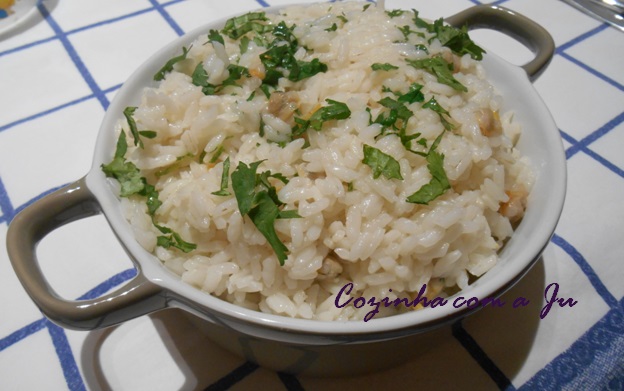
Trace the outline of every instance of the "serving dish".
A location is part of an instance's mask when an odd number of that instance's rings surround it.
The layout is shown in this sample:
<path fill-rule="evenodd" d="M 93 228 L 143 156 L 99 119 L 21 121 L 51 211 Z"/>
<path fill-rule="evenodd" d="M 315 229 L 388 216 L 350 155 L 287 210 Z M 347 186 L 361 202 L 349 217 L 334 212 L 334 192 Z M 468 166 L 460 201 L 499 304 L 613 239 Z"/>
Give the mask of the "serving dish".
<path fill-rule="evenodd" d="M 138 69 L 123 86 L 109 108 L 101 126 L 92 167 L 85 177 L 29 206 L 14 219 L 7 235 L 7 246 L 14 269 L 25 289 L 46 316 L 64 327 L 86 330 L 109 326 L 162 309 L 176 307 L 186 310 L 219 344 L 260 364 L 276 370 L 320 375 L 356 373 L 395 365 L 417 353 L 408 347 L 424 346 L 423 340 L 433 341 L 441 326 L 449 324 L 471 313 L 477 309 L 445 307 L 413 312 L 364 322 L 326 322 L 287 318 L 248 310 L 220 300 L 183 283 L 135 241 L 132 231 L 121 212 L 118 199 L 99 167 L 109 161 L 115 148 L 114 126 L 124 108 L 137 102 L 144 87 L 153 83 L 152 77 L 166 61 L 197 37 L 223 25 L 225 18 L 197 29 L 165 47 Z M 535 59 L 522 67 L 514 66 L 492 54 L 486 54 L 483 63 L 493 83 L 505 98 L 505 106 L 513 109 L 524 130 L 517 147 L 530 158 L 537 172 L 526 215 L 501 253 L 499 264 L 461 293 L 465 297 L 498 297 L 519 280 L 536 261 L 553 233 L 563 206 L 566 183 L 565 157 L 557 128 L 531 83 L 547 66 L 554 49 L 552 38 L 539 26 L 518 14 L 497 6 L 477 6 L 446 19 L 451 25 L 496 28 L 518 39 L 535 52 Z M 35 249 L 36 243 L 52 230 L 66 223 L 102 212 L 137 268 L 137 276 L 123 287 L 94 300 L 71 301 L 61 298 L 52 290 L 38 266 Z M 275 12 L 280 8 L 269 8 L 264 12 Z"/>

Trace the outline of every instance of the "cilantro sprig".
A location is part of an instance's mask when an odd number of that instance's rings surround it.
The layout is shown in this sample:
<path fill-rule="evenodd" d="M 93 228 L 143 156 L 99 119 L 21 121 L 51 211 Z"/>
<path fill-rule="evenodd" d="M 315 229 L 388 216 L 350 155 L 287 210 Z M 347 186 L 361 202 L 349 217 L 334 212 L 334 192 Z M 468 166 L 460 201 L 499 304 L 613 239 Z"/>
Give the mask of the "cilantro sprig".
<path fill-rule="evenodd" d="M 287 257 L 288 250 L 276 233 L 274 225 L 276 220 L 282 218 L 296 218 L 300 217 L 295 210 L 285 211 L 281 210 L 284 204 L 278 198 L 276 188 L 269 182 L 269 178 L 274 178 L 287 185 L 288 181 L 283 175 L 278 173 L 274 174 L 268 171 L 257 174 L 258 167 L 263 161 L 256 161 L 248 165 L 240 161 L 237 167 L 231 175 L 233 189 L 241 215 L 247 215 L 272 247 L 278 259 L 279 263 L 283 266 Z"/>

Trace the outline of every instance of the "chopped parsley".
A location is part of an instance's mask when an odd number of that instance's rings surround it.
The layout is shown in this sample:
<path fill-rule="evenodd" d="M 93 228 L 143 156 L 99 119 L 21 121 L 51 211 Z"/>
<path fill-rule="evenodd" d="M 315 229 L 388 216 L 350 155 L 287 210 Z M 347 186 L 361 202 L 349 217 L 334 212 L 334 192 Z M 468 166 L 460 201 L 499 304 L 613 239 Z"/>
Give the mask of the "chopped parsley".
<path fill-rule="evenodd" d="M 399 69 L 399 67 L 388 63 L 375 63 L 371 65 L 371 69 L 374 71 L 383 70 L 383 71 L 387 71 Z"/>
<path fill-rule="evenodd" d="M 392 9 L 394 10 L 390 10 L 386 11 L 386 13 L 390 18 L 394 18 L 402 15 L 406 11 L 399 9 Z"/>
<path fill-rule="evenodd" d="M 153 79 L 156 81 L 160 81 L 164 79 L 165 75 L 173 70 L 173 66 L 177 63 L 186 59 L 187 55 L 190 50 L 190 48 L 183 47 L 183 53 L 180 55 L 174 57 L 167 61 L 163 67 L 154 75 Z"/>
<path fill-rule="evenodd" d="M 404 180 L 401 175 L 399 162 L 391 156 L 374 147 L 364 144 L 363 148 L 364 158 L 362 162 L 370 167 L 373 172 L 373 178 L 376 179 L 381 175 L 388 179 L 397 179 Z"/>
<path fill-rule="evenodd" d="M 345 103 L 326 98 L 328 105 L 320 108 L 312 114 L 308 121 L 300 118 L 295 118 L 296 124 L 292 131 L 293 136 L 297 136 L 303 134 L 307 129 L 311 127 L 319 132 L 326 121 L 346 119 L 350 117 L 351 111 Z"/>
<path fill-rule="evenodd" d="M 465 26 L 460 29 L 444 24 L 443 19 L 438 19 L 433 24 L 432 28 L 441 44 L 449 48 L 456 54 L 460 56 L 468 54 L 475 60 L 482 60 L 485 50 L 475 44 L 469 36 L 466 26 Z"/>
<path fill-rule="evenodd" d="M 441 121 L 446 131 L 447 130 L 453 130 L 455 127 L 450 121 L 445 118 L 450 116 L 449 112 L 442 107 L 436 100 L 433 96 L 430 100 L 423 104 L 422 108 L 428 108 L 432 110 L 438 114 Z"/>
<path fill-rule="evenodd" d="M 420 91 L 424 86 L 417 83 L 413 83 L 410 87 L 408 92 L 398 97 L 398 102 L 411 104 L 417 102 L 424 102 L 424 94 Z"/>
<path fill-rule="evenodd" d="M 210 30 L 208 36 L 208 40 L 211 42 L 218 42 L 225 46 L 224 38 L 219 33 L 217 30 Z"/>
<path fill-rule="evenodd" d="M 289 181 L 281 174 L 272 174 L 269 170 L 258 174 L 257 170 L 262 161 L 257 161 L 248 165 L 240 161 L 238 166 L 232 174 L 232 186 L 241 215 L 248 215 L 254 224 L 274 250 L 280 264 L 284 266 L 288 250 L 278 237 L 274 226 L 275 220 L 279 218 L 295 218 L 300 217 L 294 210 L 284 211 L 279 209 L 284 205 L 277 197 L 277 190 L 268 180 L 272 177 L 285 183 Z"/>
<path fill-rule="evenodd" d="M 133 117 L 135 111 L 136 111 L 137 107 L 126 107 L 123 112 L 129 126 L 134 141 L 134 145 L 143 149 L 144 145 L 140 137 L 140 132 L 139 132 L 135 121 Z"/>
<path fill-rule="evenodd" d="M 226 21 L 224 28 L 222 29 L 222 33 L 235 40 L 240 38 L 249 32 L 253 31 L 262 34 L 271 31 L 273 27 L 269 24 L 266 24 L 269 20 L 264 12 L 251 12 L 244 15 L 232 18 Z"/>
<path fill-rule="evenodd" d="M 299 47 L 297 39 L 292 32 L 293 27 L 289 27 L 283 22 L 281 22 L 271 30 L 276 39 L 269 46 L 268 50 L 260 55 L 260 60 L 265 68 L 265 76 L 263 80 L 264 85 L 276 86 L 280 78 L 284 77 L 284 69 L 289 71 L 287 78 L 291 81 L 297 82 L 313 76 L 318 73 L 327 72 L 328 66 L 317 59 L 308 62 L 297 60 L 294 56 Z"/>
<path fill-rule="evenodd" d="M 184 241 L 179 234 L 166 227 L 159 225 L 155 224 L 156 228 L 162 233 L 166 235 L 157 236 L 157 245 L 166 249 L 173 247 L 178 249 L 186 253 L 188 253 L 196 249 L 197 245 L 196 244 Z"/>
<path fill-rule="evenodd" d="M 416 192 L 408 197 L 406 201 L 410 203 L 423 204 L 427 204 L 443 194 L 446 190 L 450 189 L 450 184 L 443 167 L 444 159 L 444 155 L 437 152 L 436 148 L 445 132 L 444 130 L 435 140 L 426 156 L 427 167 L 432 177 L 429 183 L 425 184 Z"/>
<path fill-rule="evenodd" d="M 443 58 L 439 57 L 428 58 L 419 60 L 406 60 L 408 64 L 417 69 L 422 69 L 436 76 L 438 82 L 445 84 L 459 91 L 467 92 L 467 88 L 453 77 L 452 69 L 453 65 L 448 63 Z"/>
<path fill-rule="evenodd" d="M 332 26 L 324 30 L 328 32 L 336 31 L 337 29 L 338 28 L 336 23 L 333 23 Z"/>
<path fill-rule="evenodd" d="M 212 192 L 211 194 L 219 196 L 229 196 L 230 192 L 227 190 L 228 186 L 228 180 L 229 176 L 230 164 L 229 155 L 223 163 L 223 169 L 221 181 L 220 190 L 218 191 Z"/>
<path fill-rule="evenodd" d="M 417 11 L 413 9 L 414 15 L 413 20 L 416 26 L 423 28 L 434 35 L 429 41 L 437 38 L 443 46 L 450 48 L 454 53 L 460 56 L 468 54 L 475 60 L 482 60 L 485 50 L 480 47 L 470 38 L 466 27 L 465 26 L 459 29 L 449 25 L 445 25 L 442 18 L 438 19 L 431 24 L 420 18 Z"/>
<path fill-rule="evenodd" d="M 309 120 L 310 126 L 317 131 L 321 130 L 323 123 L 330 120 L 338 120 L 347 119 L 351 115 L 351 111 L 345 103 L 337 101 L 330 99 L 325 99 L 328 105 L 321 108 L 313 113 Z"/>
<path fill-rule="evenodd" d="M 135 164 L 126 160 L 125 155 L 127 151 L 127 143 L 125 133 L 122 131 L 119 136 L 116 146 L 116 150 L 113 160 L 107 164 L 102 164 L 101 168 L 107 177 L 111 177 L 117 180 L 121 186 L 120 193 L 120 197 L 128 197 L 134 194 L 138 194 L 145 189 L 145 182 L 141 175 L 140 171 Z"/>
<path fill-rule="evenodd" d="M 234 64 L 230 64 L 227 68 L 229 75 L 220 85 L 214 85 L 208 82 L 209 77 L 201 62 L 197 64 L 197 65 L 192 75 L 192 83 L 197 86 L 202 87 L 202 92 L 206 95 L 213 95 L 219 92 L 227 86 L 238 86 L 237 81 L 244 77 L 250 77 L 249 70 L 245 67 Z"/>
<path fill-rule="evenodd" d="M 156 224 L 155 220 L 155 213 L 162 203 L 159 199 L 159 195 L 155 187 L 147 182 L 146 178 L 142 177 L 139 169 L 132 162 L 128 162 L 125 157 L 127 150 L 126 134 L 122 131 L 119 136 L 113 160 L 107 164 L 102 164 L 101 169 L 107 177 L 111 177 L 115 179 L 119 182 L 121 187 L 120 192 L 120 197 L 129 197 L 132 195 L 139 195 L 145 197 L 148 210 L 148 214 L 152 217 L 152 221 L 155 227 L 161 232 L 166 235 L 157 237 L 157 245 L 166 248 L 175 247 L 185 252 L 189 252 L 195 249 L 196 245 L 192 243 L 186 242 L 174 231 L 166 227 Z"/>

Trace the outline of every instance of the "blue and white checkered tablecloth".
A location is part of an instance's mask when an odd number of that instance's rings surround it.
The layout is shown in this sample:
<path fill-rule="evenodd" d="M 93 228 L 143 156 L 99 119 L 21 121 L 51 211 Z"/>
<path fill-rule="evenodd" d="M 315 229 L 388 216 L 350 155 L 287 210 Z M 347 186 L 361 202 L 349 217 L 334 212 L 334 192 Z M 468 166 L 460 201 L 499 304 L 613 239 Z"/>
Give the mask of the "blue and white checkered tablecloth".
<path fill-rule="evenodd" d="M 0 33 L 0 248 L 0 390 L 172 390 L 176 389 L 243 390 L 386 390 L 390 389 L 489 390 L 624 390 L 624 377 L 624 73 L 624 34 L 557 0 L 509 0 L 493 1 L 536 20 L 553 35 L 557 48 L 552 64 L 534 84 L 554 116 L 564 141 L 569 171 L 568 194 L 560 225 L 540 261 L 522 281 L 505 295 L 509 300 L 522 295 L 532 303 L 522 309 L 487 308 L 452 327 L 445 342 L 403 366 L 357 378 L 315 379 L 275 373 L 242 361 L 210 343 L 174 310 L 134 320 L 115 328 L 92 332 L 67 331 L 44 319 L 19 284 L 4 249 L 7 226 L 19 210 L 48 193 L 83 176 L 89 170 L 99 124 L 110 101 L 131 72 L 160 47 L 197 26 L 220 17 L 267 6 L 294 3 L 301 0 L 48 0 L 39 3 L 18 28 Z M 44 239 L 38 250 L 42 267 L 52 286 L 67 298 L 92 298 L 130 279 L 135 271 L 101 215 L 65 226 Z M 419 9 L 424 17 L 438 18 L 487 1 L 469 0 L 387 0 L 387 8 Z M 503 35 L 476 30 L 473 35 L 484 47 L 519 65 L 531 57 L 529 51 Z M 554 281 L 560 285 L 559 295 L 579 301 L 573 308 L 554 308 L 544 320 L 539 319 L 545 287 Z"/>

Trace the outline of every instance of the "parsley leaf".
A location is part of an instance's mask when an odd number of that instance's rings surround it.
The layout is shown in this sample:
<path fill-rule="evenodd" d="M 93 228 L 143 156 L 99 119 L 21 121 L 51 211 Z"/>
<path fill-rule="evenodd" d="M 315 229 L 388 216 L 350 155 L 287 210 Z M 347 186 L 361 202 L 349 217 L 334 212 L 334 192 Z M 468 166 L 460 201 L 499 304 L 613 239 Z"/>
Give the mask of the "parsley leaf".
<path fill-rule="evenodd" d="M 389 97 L 384 98 L 377 102 L 385 107 L 390 109 L 390 112 L 386 118 L 381 115 L 375 120 L 375 123 L 380 123 L 385 126 L 393 126 L 397 128 L 396 121 L 401 119 L 403 123 L 403 128 L 405 128 L 410 117 L 413 116 L 413 112 L 406 107 L 403 102 L 400 102 Z"/>
<path fill-rule="evenodd" d="M 300 217 L 296 211 L 282 211 L 278 209 L 284 204 L 278 199 L 276 188 L 269 183 L 268 178 L 273 177 L 287 184 L 287 179 L 280 174 L 272 174 L 269 170 L 257 175 L 257 170 L 262 161 L 257 161 L 248 165 L 240 161 L 238 166 L 232 174 L 232 186 L 241 215 L 248 215 L 254 224 L 267 240 L 273 249 L 282 266 L 287 258 L 287 248 L 280 240 L 275 230 L 274 223 L 277 218 L 293 218 Z"/>
<path fill-rule="evenodd" d="M 333 23 L 332 26 L 324 30 L 330 32 L 338 30 L 337 29 L 337 24 L 335 23 Z"/>
<path fill-rule="evenodd" d="M 232 181 L 232 186 L 238 205 L 241 215 L 247 215 L 254 205 L 254 199 L 256 191 L 256 172 L 258 167 L 263 161 L 258 161 L 253 163 L 248 166 L 244 162 L 239 162 L 238 166 L 231 175 Z"/>
<path fill-rule="evenodd" d="M 111 177 L 115 179 L 119 182 L 121 187 L 120 192 L 120 197 L 129 197 L 130 195 L 137 194 L 143 190 L 145 185 L 144 181 L 139 170 L 134 163 L 126 161 L 125 156 L 127 149 L 126 134 L 122 131 L 119 136 L 116 146 L 115 156 L 111 162 L 107 164 L 102 164 L 101 168 L 107 177 Z"/>
<path fill-rule="evenodd" d="M 424 101 L 424 94 L 420 91 L 424 86 L 417 83 L 413 83 L 410 87 L 409 92 L 398 97 L 398 102 L 411 104 L 416 102 L 420 102 Z"/>
<path fill-rule="evenodd" d="M 395 9 L 387 11 L 386 10 L 386 14 L 391 18 L 397 17 L 402 15 L 405 11 L 400 9 Z"/>
<path fill-rule="evenodd" d="M 195 244 L 187 242 L 181 239 L 180 235 L 174 232 L 170 229 L 159 225 L 154 222 L 155 211 L 163 204 L 159 199 L 159 194 L 155 187 L 147 182 L 146 178 L 142 177 L 139 169 L 131 162 L 126 161 L 125 156 L 127 149 L 126 133 L 121 132 L 117 142 L 115 154 L 113 160 L 108 164 L 102 164 L 101 168 L 107 177 L 113 177 L 121 184 L 120 197 L 128 197 L 135 194 L 145 197 L 148 210 L 148 214 L 152 217 L 152 222 L 156 228 L 167 236 L 157 236 L 157 245 L 165 248 L 174 247 L 186 252 L 190 252 L 196 248 Z"/>
<path fill-rule="evenodd" d="M 251 76 L 248 69 L 245 67 L 233 64 L 230 64 L 227 68 L 229 72 L 229 76 L 222 82 L 221 87 L 226 87 L 224 86 L 232 85 L 237 86 L 236 82 L 243 77 L 249 77 Z"/>
<path fill-rule="evenodd" d="M 371 69 L 374 71 L 380 70 L 387 71 L 399 69 L 399 67 L 388 63 L 375 63 L 371 65 Z"/>
<path fill-rule="evenodd" d="M 436 139 L 432 145 L 426 157 L 427 167 L 432 177 L 429 183 L 422 186 L 418 191 L 411 195 L 406 200 L 407 202 L 419 204 L 427 204 L 436 198 L 440 196 L 451 187 L 443 167 L 444 159 L 444 155 L 439 153 L 435 150 L 441 139 L 444 133 L 444 130 Z"/>
<path fill-rule="evenodd" d="M 211 95 L 215 94 L 216 90 L 216 86 L 208 82 L 208 74 L 200 61 L 197 65 L 192 75 L 192 84 L 197 86 L 202 87 L 202 92 L 206 95 Z"/>
<path fill-rule="evenodd" d="M 245 67 L 234 64 L 230 64 L 227 68 L 229 75 L 220 85 L 214 85 L 208 82 L 208 75 L 201 62 L 197 64 L 197 65 L 192 75 L 192 83 L 197 86 L 202 87 L 202 92 L 206 95 L 213 95 L 221 91 L 225 86 L 237 86 L 237 81 L 244 77 L 250 77 L 249 70 Z"/>
<path fill-rule="evenodd" d="M 441 83 L 449 86 L 456 90 L 460 91 L 467 92 L 467 88 L 453 77 L 452 70 L 452 64 L 450 64 L 440 57 L 435 57 L 418 60 L 406 60 L 408 64 L 417 69 L 423 69 L 437 77 L 437 81 Z"/>
<path fill-rule="evenodd" d="M 140 134 L 137 127 L 136 123 L 133 117 L 134 112 L 136 111 L 137 107 L 126 107 L 123 112 L 124 115 L 130 128 L 131 133 L 133 137 L 134 143 L 135 146 L 139 145 L 142 149 L 144 146 L 142 141 L 140 138 Z"/>
<path fill-rule="evenodd" d="M 157 134 L 155 131 L 147 130 L 143 130 L 138 132 L 140 136 L 150 139 L 156 138 Z"/>
<path fill-rule="evenodd" d="M 312 114 L 308 121 L 297 117 L 294 118 L 296 124 L 292 130 L 292 136 L 298 136 L 304 133 L 311 127 L 316 130 L 320 131 L 324 122 L 331 120 L 347 119 L 351 115 L 351 111 L 345 103 L 329 99 L 325 100 L 330 104 L 320 108 Z"/>
<path fill-rule="evenodd" d="M 431 24 L 420 18 L 417 11 L 413 9 L 414 15 L 413 20 L 416 26 L 425 29 L 429 32 L 436 35 L 429 40 L 437 38 L 443 46 L 450 48 L 455 53 L 461 56 L 467 53 L 475 60 L 482 60 L 483 54 L 486 51 L 480 47 L 469 37 L 467 29 L 465 26 L 459 29 L 449 25 L 445 25 L 442 17 Z"/>
<path fill-rule="evenodd" d="M 328 66 L 317 59 L 307 62 L 297 60 L 294 55 L 299 47 L 298 41 L 292 32 L 294 26 L 288 27 L 284 22 L 280 22 L 272 31 L 275 39 L 269 46 L 269 49 L 260 55 L 260 60 L 265 68 L 265 76 L 263 80 L 263 85 L 275 86 L 284 75 L 283 70 L 289 70 L 288 79 L 291 81 L 297 82 L 313 76 L 318 73 L 327 72 Z"/>
<path fill-rule="evenodd" d="M 208 36 L 208 40 L 211 42 L 218 42 L 225 46 L 224 38 L 221 36 L 217 30 L 210 30 Z"/>
<path fill-rule="evenodd" d="M 414 34 L 420 37 L 425 38 L 425 36 L 423 33 L 412 30 L 411 30 L 410 26 L 406 25 L 401 27 L 396 27 L 400 30 L 404 37 L 406 42 L 409 38 L 409 34 Z"/>
<path fill-rule="evenodd" d="M 441 44 L 449 48 L 456 54 L 461 56 L 468 53 L 474 60 L 482 60 L 485 50 L 475 44 L 469 36 L 466 26 L 460 29 L 444 24 L 443 19 L 438 19 L 433 24 L 433 30 Z"/>
<path fill-rule="evenodd" d="M 312 128 L 318 131 L 320 131 L 324 122 L 331 120 L 340 120 L 349 118 L 351 114 L 351 111 L 345 103 L 329 99 L 326 99 L 326 101 L 329 105 L 322 107 L 313 113 L 309 120 L 309 123 Z"/>
<path fill-rule="evenodd" d="M 221 181 L 220 190 L 218 191 L 212 192 L 211 194 L 219 196 L 229 196 L 230 194 L 228 190 L 227 192 L 229 174 L 230 164 L 229 155 L 223 163 L 223 168 Z"/>
<path fill-rule="evenodd" d="M 445 116 L 450 116 L 449 112 L 442 107 L 436 100 L 433 96 L 430 100 L 423 104 L 422 108 L 428 108 L 438 113 L 440 119 L 446 131 L 447 130 L 452 130 L 456 127 L 451 122 L 447 120 Z"/>
<path fill-rule="evenodd" d="M 271 31 L 273 27 L 270 25 L 262 23 L 269 20 L 264 12 L 251 12 L 244 15 L 232 18 L 226 21 L 225 25 L 222 32 L 231 38 L 236 40 L 251 31 L 262 34 Z"/>
<path fill-rule="evenodd" d="M 240 41 L 239 47 L 241 55 L 247 52 L 247 51 L 249 47 L 250 40 L 247 36 L 243 36 Z"/>
<path fill-rule="evenodd" d="M 399 162 L 391 156 L 374 147 L 364 144 L 363 148 L 364 158 L 362 162 L 370 167 L 373 171 L 373 178 L 376 179 L 381 175 L 388 179 L 394 179 L 392 178 L 403 180 L 401 175 Z"/>
<path fill-rule="evenodd" d="M 184 241 L 179 234 L 166 227 L 154 224 L 158 230 L 165 234 L 157 237 L 157 245 L 164 248 L 168 249 L 172 247 L 176 248 L 186 253 L 188 253 L 196 249 L 198 245 L 188 242 Z"/>
<path fill-rule="evenodd" d="M 160 81 L 164 79 L 166 73 L 168 73 L 172 71 L 175 64 L 186 59 L 188 53 L 191 47 L 187 48 L 183 46 L 183 52 L 181 55 L 174 57 L 167 61 L 165 65 L 154 75 L 153 79 L 156 81 Z"/>
<path fill-rule="evenodd" d="M 281 265 L 283 266 L 287 257 L 287 248 L 279 238 L 275 230 L 274 224 L 280 213 L 278 207 L 273 201 L 266 190 L 256 194 L 255 199 L 256 206 L 249 211 L 248 215 L 254 224 L 267 240 L 273 249 Z"/>

